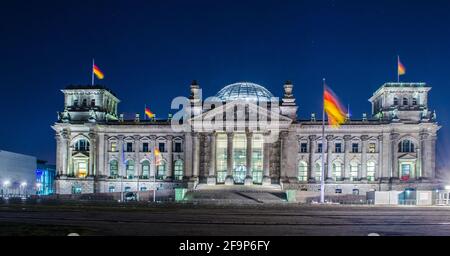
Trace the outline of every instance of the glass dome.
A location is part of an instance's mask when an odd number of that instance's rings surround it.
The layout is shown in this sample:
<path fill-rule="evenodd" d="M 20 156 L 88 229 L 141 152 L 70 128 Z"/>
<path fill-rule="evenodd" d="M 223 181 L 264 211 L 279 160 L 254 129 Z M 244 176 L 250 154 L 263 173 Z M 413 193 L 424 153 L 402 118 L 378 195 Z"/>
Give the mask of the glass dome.
<path fill-rule="evenodd" d="M 216 97 L 223 101 L 243 100 L 252 101 L 270 101 L 272 96 L 274 97 L 272 93 L 262 86 L 254 83 L 246 82 L 241 82 L 228 85 L 222 89 L 217 93 Z"/>

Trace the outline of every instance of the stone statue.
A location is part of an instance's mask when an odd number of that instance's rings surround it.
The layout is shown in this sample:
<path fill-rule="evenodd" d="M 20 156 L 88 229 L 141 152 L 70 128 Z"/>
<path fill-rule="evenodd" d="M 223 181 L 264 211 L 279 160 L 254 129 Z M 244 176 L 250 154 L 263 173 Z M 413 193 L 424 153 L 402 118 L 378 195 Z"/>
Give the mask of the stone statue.
<path fill-rule="evenodd" d="M 94 110 L 92 109 L 90 109 L 89 112 L 89 116 L 88 121 L 91 122 L 96 122 L 96 118 L 97 118 Z"/>
<path fill-rule="evenodd" d="M 434 110 L 432 114 L 432 120 L 435 121 L 436 121 L 437 116 L 436 115 L 436 111 Z"/>
<path fill-rule="evenodd" d="M 287 81 L 284 86 L 284 98 L 293 98 L 293 86 L 291 82 L 289 81 Z"/>
<path fill-rule="evenodd" d="M 68 123 L 70 120 L 70 115 L 66 107 L 62 113 L 60 113 L 60 115 L 59 120 L 63 122 L 64 123 Z"/>

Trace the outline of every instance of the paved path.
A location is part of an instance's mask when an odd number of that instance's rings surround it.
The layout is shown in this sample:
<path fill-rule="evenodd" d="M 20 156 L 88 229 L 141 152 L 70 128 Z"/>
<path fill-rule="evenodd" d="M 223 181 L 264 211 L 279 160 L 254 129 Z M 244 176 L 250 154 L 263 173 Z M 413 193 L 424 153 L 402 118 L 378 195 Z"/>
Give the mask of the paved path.
<path fill-rule="evenodd" d="M 54 207 L 50 209 L 29 207 L 0 207 L 0 234 L 7 235 L 15 225 L 25 226 L 29 229 L 40 229 L 39 234 L 57 227 L 66 227 L 64 232 L 79 229 L 88 230 L 86 234 L 95 235 L 223 235 L 227 236 L 244 235 L 272 235 L 276 236 L 291 235 L 329 235 L 333 236 L 346 235 L 365 236 L 370 233 L 378 233 L 382 235 L 450 235 L 450 208 L 440 208 L 436 207 L 428 208 L 394 207 L 389 208 L 369 207 L 317 206 L 292 206 L 285 206 L 211 207 L 199 207 L 177 206 L 133 209 L 105 208 L 94 209 L 90 207 L 59 209 Z"/>

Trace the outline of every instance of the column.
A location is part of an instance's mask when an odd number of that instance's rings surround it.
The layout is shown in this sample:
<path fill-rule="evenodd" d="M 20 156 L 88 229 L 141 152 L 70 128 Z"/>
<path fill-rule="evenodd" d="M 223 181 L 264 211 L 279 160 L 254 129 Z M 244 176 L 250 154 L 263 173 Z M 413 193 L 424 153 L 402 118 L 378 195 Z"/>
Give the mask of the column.
<path fill-rule="evenodd" d="M 363 135 L 359 138 L 361 138 L 361 180 L 365 181 L 366 179 L 367 181 L 367 143 L 369 136 L 365 135 Z"/>
<path fill-rule="evenodd" d="M 227 135 L 227 176 L 225 181 L 225 185 L 232 185 L 234 184 L 233 175 L 233 139 L 234 135 L 232 132 L 228 132 Z"/>
<path fill-rule="evenodd" d="M 391 171 L 392 169 L 391 177 L 394 179 L 398 179 L 399 177 L 399 171 L 398 166 L 399 168 L 398 155 L 398 140 L 399 134 L 395 133 L 394 133 L 390 135 L 391 145 L 391 155 L 392 159 L 391 164 L 392 162 Z"/>
<path fill-rule="evenodd" d="M 194 133 L 192 134 L 193 144 L 193 178 L 198 179 L 199 173 L 199 165 L 200 157 L 199 159 L 200 147 L 199 137 L 198 133 Z"/>
<path fill-rule="evenodd" d="M 350 161 L 349 157 L 351 146 L 351 137 L 350 135 L 346 135 L 342 138 L 344 138 L 344 180 L 350 180 Z"/>
<path fill-rule="evenodd" d="M 88 177 L 91 176 L 95 176 L 96 174 L 96 144 L 97 142 L 96 135 L 94 132 L 90 132 L 89 135 L 90 144 L 89 153 L 89 160 Z"/>
<path fill-rule="evenodd" d="M 327 165 L 325 171 L 325 175 L 326 179 L 324 179 L 329 181 L 333 179 L 332 176 L 332 165 L 331 161 L 332 153 L 332 147 L 333 137 L 332 135 L 328 135 L 327 137 L 326 135 L 327 145 L 327 162 L 326 160 Z M 321 146 L 323 147 L 323 145 Z M 323 150 L 325 149 L 321 149 Z"/>
<path fill-rule="evenodd" d="M 247 132 L 246 135 L 247 144 L 246 153 L 246 177 L 244 181 L 244 184 L 247 185 L 251 185 L 253 184 L 252 173 L 252 143 L 253 133 L 249 132 Z"/>
<path fill-rule="evenodd" d="M 105 137 L 102 132 L 101 134 L 98 134 L 98 145 L 96 161 L 96 176 L 98 177 L 103 176 L 104 170 L 104 159 L 105 155 L 104 151 Z"/>
<path fill-rule="evenodd" d="M 210 185 L 215 185 L 216 183 L 216 140 L 217 134 L 214 132 L 212 132 L 209 137 L 210 143 L 210 149 L 209 168 L 209 172 L 207 180 L 207 184 Z"/>
<path fill-rule="evenodd" d="M 173 144 L 173 136 L 169 135 L 168 137 L 167 135 L 167 149 L 168 153 L 167 162 L 167 172 L 166 179 L 168 180 L 172 180 L 173 178 L 173 154 L 172 150 Z"/>
<path fill-rule="evenodd" d="M 136 135 L 132 138 L 134 138 L 134 143 L 135 149 L 134 147 L 135 155 L 135 174 L 139 179 L 141 175 L 140 161 L 139 157 L 140 147 L 140 136 L 138 135 Z"/>
<path fill-rule="evenodd" d="M 183 142 L 184 147 L 183 151 L 184 157 L 184 169 L 185 171 L 184 176 L 190 178 L 191 178 L 193 174 L 192 171 L 192 151 L 193 153 L 192 144 L 192 137 L 191 132 L 186 132 L 184 138 L 184 144 Z"/>
<path fill-rule="evenodd" d="M 314 163 L 315 145 L 316 135 L 311 135 L 308 137 L 309 141 L 309 152 L 308 171 L 308 180 L 310 181 L 314 181 L 314 176 L 315 178 L 314 171 Z"/>
<path fill-rule="evenodd" d="M 124 146 L 124 136 L 122 135 L 120 135 L 116 137 L 118 137 L 119 155 L 119 164 L 118 162 L 119 168 L 119 175 L 120 177 L 124 177 L 125 175 L 124 161 L 123 157 L 124 153 L 123 150 L 124 152 L 123 144 Z"/>
<path fill-rule="evenodd" d="M 270 168 L 270 156 L 271 144 L 269 143 L 270 137 L 270 133 L 264 133 L 263 155 L 263 185 L 271 185 Z"/>
<path fill-rule="evenodd" d="M 286 163 L 286 157 L 287 152 L 285 152 L 286 147 L 287 148 L 286 144 L 287 142 L 288 132 L 284 131 L 282 131 L 279 136 L 280 144 L 279 156 L 280 162 L 280 182 L 288 182 L 287 168 Z"/>
<path fill-rule="evenodd" d="M 156 136 L 154 135 L 152 135 L 148 138 L 150 138 L 150 146 L 151 150 L 150 150 L 152 153 L 150 157 L 151 162 L 150 171 L 150 180 L 154 180 L 156 175 L 156 167 L 157 169 L 156 163 L 155 152 L 154 154 L 156 147 Z"/>
<path fill-rule="evenodd" d="M 375 180 L 379 180 L 385 178 L 383 175 L 383 169 L 382 169 L 384 165 L 383 162 L 383 137 L 384 136 L 380 135 L 378 137 L 378 162 L 376 167 Z"/>
<path fill-rule="evenodd" d="M 70 157 L 69 150 L 70 137 L 66 131 L 63 131 L 61 135 L 61 169 L 62 175 L 68 175 L 69 173 L 69 161 Z"/>
<path fill-rule="evenodd" d="M 108 135 L 105 134 L 103 140 L 103 150 L 102 154 L 103 160 L 103 166 L 100 170 L 99 172 L 105 176 L 109 176 L 109 164 L 108 166 L 109 156 L 109 139 Z"/>
<path fill-rule="evenodd" d="M 437 138 L 436 134 L 434 134 L 430 136 L 430 137 L 428 149 L 429 153 L 429 157 L 427 158 L 430 164 L 430 168 L 429 173 L 430 171 L 430 176 L 427 178 L 434 180 L 436 177 L 435 162 L 436 164 L 435 158 L 436 160 L 436 142 Z"/>
<path fill-rule="evenodd" d="M 62 138 L 59 132 L 55 135 L 56 143 L 56 168 L 57 176 L 61 176 L 63 173 L 62 155 L 63 151 Z"/>

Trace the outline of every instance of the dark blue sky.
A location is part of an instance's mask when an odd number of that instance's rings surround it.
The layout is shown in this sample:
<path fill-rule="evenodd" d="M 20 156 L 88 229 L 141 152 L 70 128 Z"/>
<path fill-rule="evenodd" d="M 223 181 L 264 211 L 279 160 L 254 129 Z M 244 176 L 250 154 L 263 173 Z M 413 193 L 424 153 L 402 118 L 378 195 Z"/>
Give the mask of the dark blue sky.
<path fill-rule="evenodd" d="M 433 87 L 430 96 L 430 108 L 436 109 L 439 122 L 444 126 L 440 133 L 440 154 L 447 154 L 446 137 L 450 129 L 448 111 L 450 59 L 450 2 L 445 0 L 425 1 L 404 0 L 350 1 L 162 1 L 10 1 L 2 3 L 0 10 L 0 114 L 0 149 L 29 154 L 54 162 L 55 146 L 54 133 L 50 126 L 56 119 L 56 111 L 63 110 L 63 96 L 60 90 L 69 84 L 89 84 L 92 56 L 106 75 L 102 83 L 114 90 L 122 101 L 119 112 L 142 112 L 145 103 L 160 117 L 166 117 L 174 96 L 188 96 L 190 80 L 197 79 L 207 96 L 213 95 L 227 84 L 244 80 L 261 84 L 280 97 L 284 80 L 292 80 L 301 118 L 308 118 L 311 112 L 321 113 L 321 78 L 326 77 L 331 88 L 338 94 L 345 105 L 350 104 L 354 118 L 360 118 L 363 112 L 370 113 L 370 105 L 367 100 L 382 83 L 396 80 L 396 55 L 400 55 L 407 69 L 406 81 L 425 81 Z"/>

